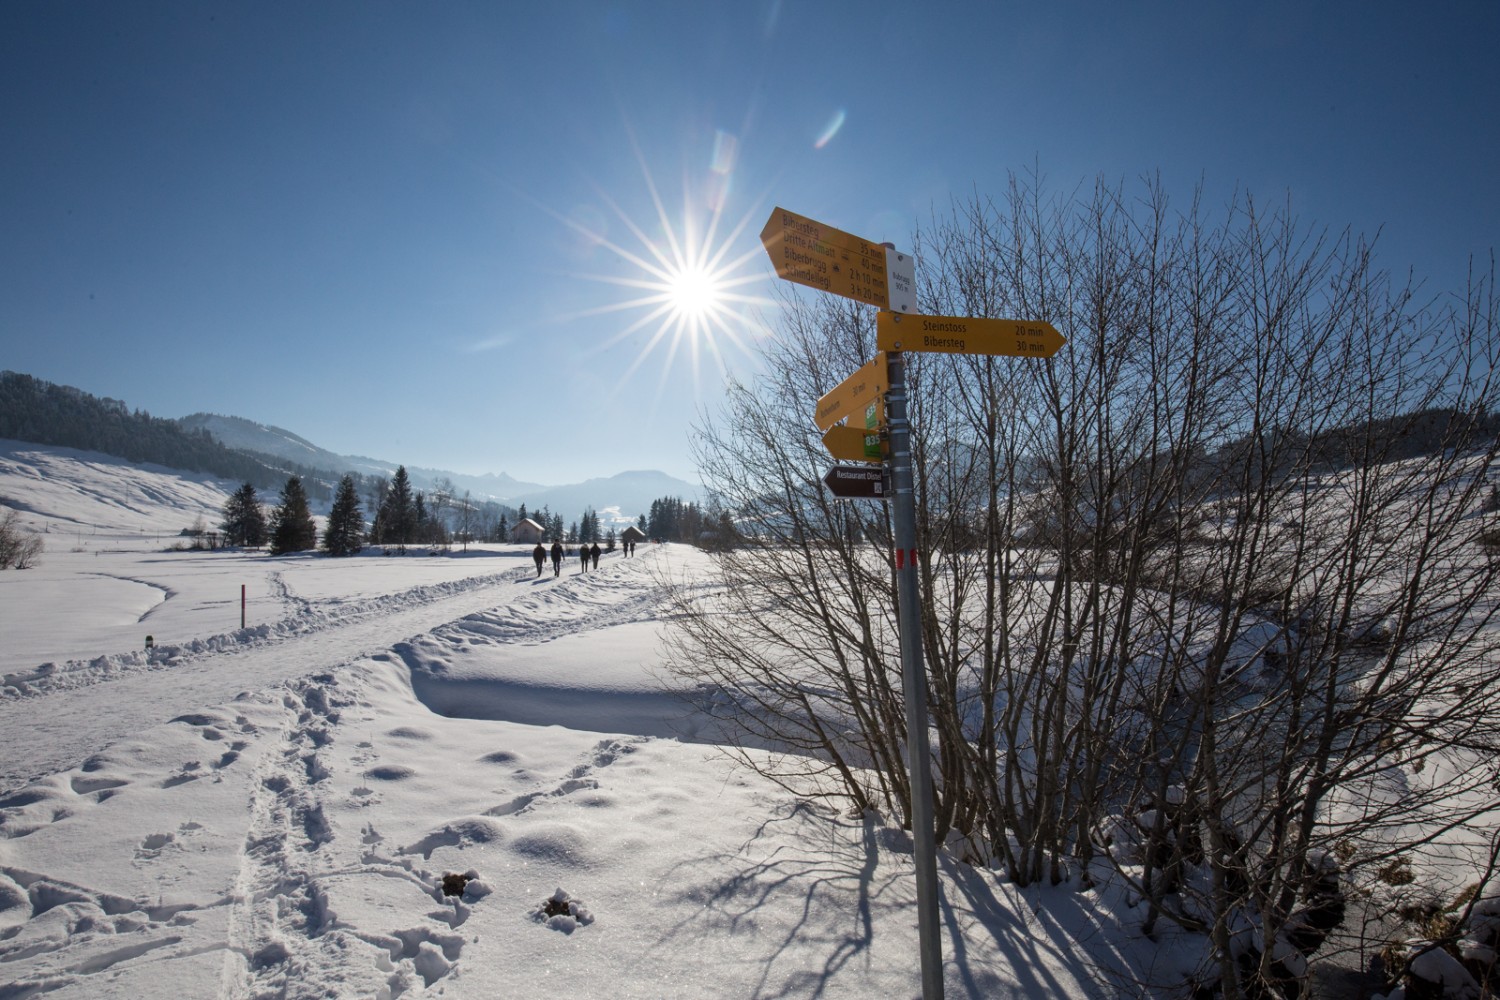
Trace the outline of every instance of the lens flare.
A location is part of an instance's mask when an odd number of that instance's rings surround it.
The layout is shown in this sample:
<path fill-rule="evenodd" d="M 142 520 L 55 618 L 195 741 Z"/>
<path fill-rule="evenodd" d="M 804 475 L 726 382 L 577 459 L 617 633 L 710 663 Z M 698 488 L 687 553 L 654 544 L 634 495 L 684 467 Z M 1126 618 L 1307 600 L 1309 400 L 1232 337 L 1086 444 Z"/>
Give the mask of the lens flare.
<path fill-rule="evenodd" d="M 753 208 L 732 225 L 724 217 L 730 174 L 736 154 L 734 136 L 721 132 L 716 137 L 713 158 L 696 189 L 685 180 L 681 211 L 670 212 L 636 142 L 631 142 L 649 194 L 653 218 L 633 219 L 608 192 L 596 186 L 596 195 L 619 222 L 620 235 L 603 235 L 607 227 L 595 224 L 585 227 L 576 213 L 553 215 L 577 235 L 589 238 L 596 252 L 625 265 L 628 273 L 584 273 L 576 277 L 619 287 L 631 293 L 614 303 L 573 314 L 577 317 L 636 312 L 640 314 L 598 346 L 603 352 L 644 331 L 649 335 L 617 384 L 623 384 L 661 348 L 663 354 L 658 393 L 663 391 L 680 354 L 688 354 L 695 392 L 701 394 L 700 363 L 710 357 L 722 376 L 728 369 L 724 356 L 731 350 L 749 354 L 749 342 L 765 332 L 752 310 L 776 305 L 773 300 L 748 288 L 766 281 L 763 271 L 752 266 L 763 254 L 753 230 Z"/>
<path fill-rule="evenodd" d="M 846 113 L 844 109 L 838 109 L 829 123 L 814 144 L 814 149 L 821 149 L 828 145 L 841 129 L 846 119 Z"/>

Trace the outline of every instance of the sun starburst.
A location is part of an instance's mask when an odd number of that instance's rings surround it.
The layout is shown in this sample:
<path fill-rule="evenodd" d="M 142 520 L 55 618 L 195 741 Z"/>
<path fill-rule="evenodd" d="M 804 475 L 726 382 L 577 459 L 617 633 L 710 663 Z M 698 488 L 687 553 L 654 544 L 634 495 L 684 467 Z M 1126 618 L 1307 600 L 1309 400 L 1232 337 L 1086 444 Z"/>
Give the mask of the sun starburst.
<path fill-rule="evenodd" d="M 748 236 L 753 209 L 731 225 L 724 220 L 727 178 L 717 164 L 709 170 L 703 186 L 719 192 L 704 196 L 684 180 L 681 211 L 675 215 L 668 209 L 637 145 L 636 153 L 652 205 L 646 219 L 633 218 L 609 193 L 595 185 L 598 198 L 621 224 L 630 240 L 608 238 L 599 222 L 558 216 L 571 230 L 628 267 L 630 274 L 580 273 L 577 277 L 626 289 L 632 293 L 619 301 L 580 312 L 579 317 L 637 313 L 624 327 L 607 336 L 597 349 L 605 351 L 644 331 L 648 335 L 624 373 L 626 380 L 661 351 L 660 391 L 683 353 L 688 357 L 695 393 L 702 393 L 700 365 L 708 358 L 722 374 L 728 370 L 725 356 L 732 352 L 749 353 L 751 341 L 764 334 L 756 309 L 775 305 L 775 301 L 752 288 L 765 282 L 764 272 L 749 266 L 762 255 L 759 242 Z"/>

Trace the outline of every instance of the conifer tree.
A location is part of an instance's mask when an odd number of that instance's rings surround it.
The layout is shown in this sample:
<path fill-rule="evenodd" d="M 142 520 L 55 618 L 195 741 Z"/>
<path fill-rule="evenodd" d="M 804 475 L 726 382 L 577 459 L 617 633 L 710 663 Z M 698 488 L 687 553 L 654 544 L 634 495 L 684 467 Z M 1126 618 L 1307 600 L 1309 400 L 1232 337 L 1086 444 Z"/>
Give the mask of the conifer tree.
<path fill-rule="evenodd" d="M 224 519 L 221 523 L 227 545 L 257 547 L 263 545 L 267 539 L 267 526 L 264 512 L 258 499 L 253 483 L 245 482 L 226 502 L 224 508 Z"/>
<path fill-rule="evenodd" d="M 403 553 L 407 544 L 413 540 L 416 527 L 415 505 L 408 475 L 404 466 L 399 466 L 393 477 L 379 513 L 382 544 L 396 544 Z"/>
<path fill-rule="evenodd" d="M 386 508 L 386 501 L 389 491 L 389 482 L 383 477 L 376 477 L 370 484 L 366 500 L 366 507 L 370 514 L 369 531 L 369 541 L 373 544 L 383 544 L 385 527 L 383 520 Z"/>
<path fill-rule="evenodd" d="M 346 556 L 356 554 L 363 546 L 364 520 L 353 477 L 346 474 L 340 482 L 323 537 L 323 548 L 331 556 Z"/>
<path fill-rule="evenodd" d="M 270 530 L 270 553 L 275 555 L 308 550 L 316 547 L 317 541 L 316 525 L 310 511 L 306 493 L 299 477 L 295 476 L 290 477 L 281 492 L 279 505 L 272 512 Z"/>

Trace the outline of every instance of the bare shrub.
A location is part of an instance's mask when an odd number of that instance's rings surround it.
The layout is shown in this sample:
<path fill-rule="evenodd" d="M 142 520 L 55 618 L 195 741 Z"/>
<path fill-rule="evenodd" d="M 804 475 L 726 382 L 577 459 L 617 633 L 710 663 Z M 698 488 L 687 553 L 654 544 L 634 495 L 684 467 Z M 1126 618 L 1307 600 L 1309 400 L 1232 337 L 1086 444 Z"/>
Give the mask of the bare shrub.
<path fill-rule="evenodd" d="M 31 567 L 44 549 L 44 543 L 40 536 L 28 530 L 21 525 L 18 512 L 7 507 L 0 516 L 0 569 L 14 568 L 19 569 L 26 569 Z"/>
<path fill-rule="evenodd" d="M 1005 199 L 962 203 L 920 235 L 922 313 L 1046 319 L 1070 340 L 1053 360 L 908 355 L 938 840 L 1022 883 L 1061 880 L 1103 853 L 1144 897 L 1142 931 L 1168 920 L 1212 938 L 1217 964 L 1200 979 L 1231 997 L 1287 980 L 1269 948 L 1248 957 L 1232 948 L 1233 929 L 1253 926 L 1267 943 L 1295 933 L 1308 912 L 1341 913 L 1341 885 L 1379 886 L 1392 861 L 1439 837 L 1459 846 L 1488 842 L 1475 820 L 1500 803 L 1486 763 L 1500 749 L 1493 621 L 1496 563 L 1479 548 L 1485 471 L 1497 456 L 1497 316 L 1491 272 L 1456 298 L 1424 302 L 1377 268 L 1367 243 L 1302 227 L 1287 209 L 1266 213 L 1246 197 L 1212 220 L 1199 203 L 1172 209 L 1159 185 L 1052 198 L 1039 183 L 1013 179 Z M 810 423 L 815 401 L 873 354 L 874 315 L 866 308 L 826 296 L 790 299 L 761 376 L 727 385 L 732 421 L 700 427 L 697 458 L 706 483 L 733 513 L 742 544 L 720 556 L 716 591 L 681 589 L 671 659 L 747 745 L 785 751 L 760 766 L 804 793 L 909 816 L 891 531 L 882 503 L 832 501 L 818 484 L 829 462 Z M 1147 817 L 1128 863 L 1096 836 L 1116 816 Z M 1411 760 L 1444 761 L 1416 775 Z"/>

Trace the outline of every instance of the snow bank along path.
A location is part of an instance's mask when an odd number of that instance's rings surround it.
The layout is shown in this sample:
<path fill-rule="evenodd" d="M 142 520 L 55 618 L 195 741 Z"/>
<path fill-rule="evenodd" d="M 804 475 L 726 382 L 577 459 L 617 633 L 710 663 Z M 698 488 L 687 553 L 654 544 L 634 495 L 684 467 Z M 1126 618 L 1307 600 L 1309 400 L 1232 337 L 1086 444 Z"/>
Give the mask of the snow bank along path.
<path fill-rule="evenodd" d="M 533 578 L 528 568 L 412 588 L 396 594 L 347 600 L 297 601 L 297 612 L 279 622 L 143 651 L 134 651 L 5 674 L 0 689 L 0 792 L 41 776 L 70 768 L 117 740 L 172 718 L 182 707 L 226 702 L 239 694 L 390 649 L 395 644 L 476 615 L 505 624 L 510 644 L 536 643 L 606 624 L 653 619 L 654 586 L 648 567 L 655 562 L 648 549 L 637 559 L 605 558 L 597 572 Z M 475 569 L 493 569 L 493 562 L 475 562 Z"/>

